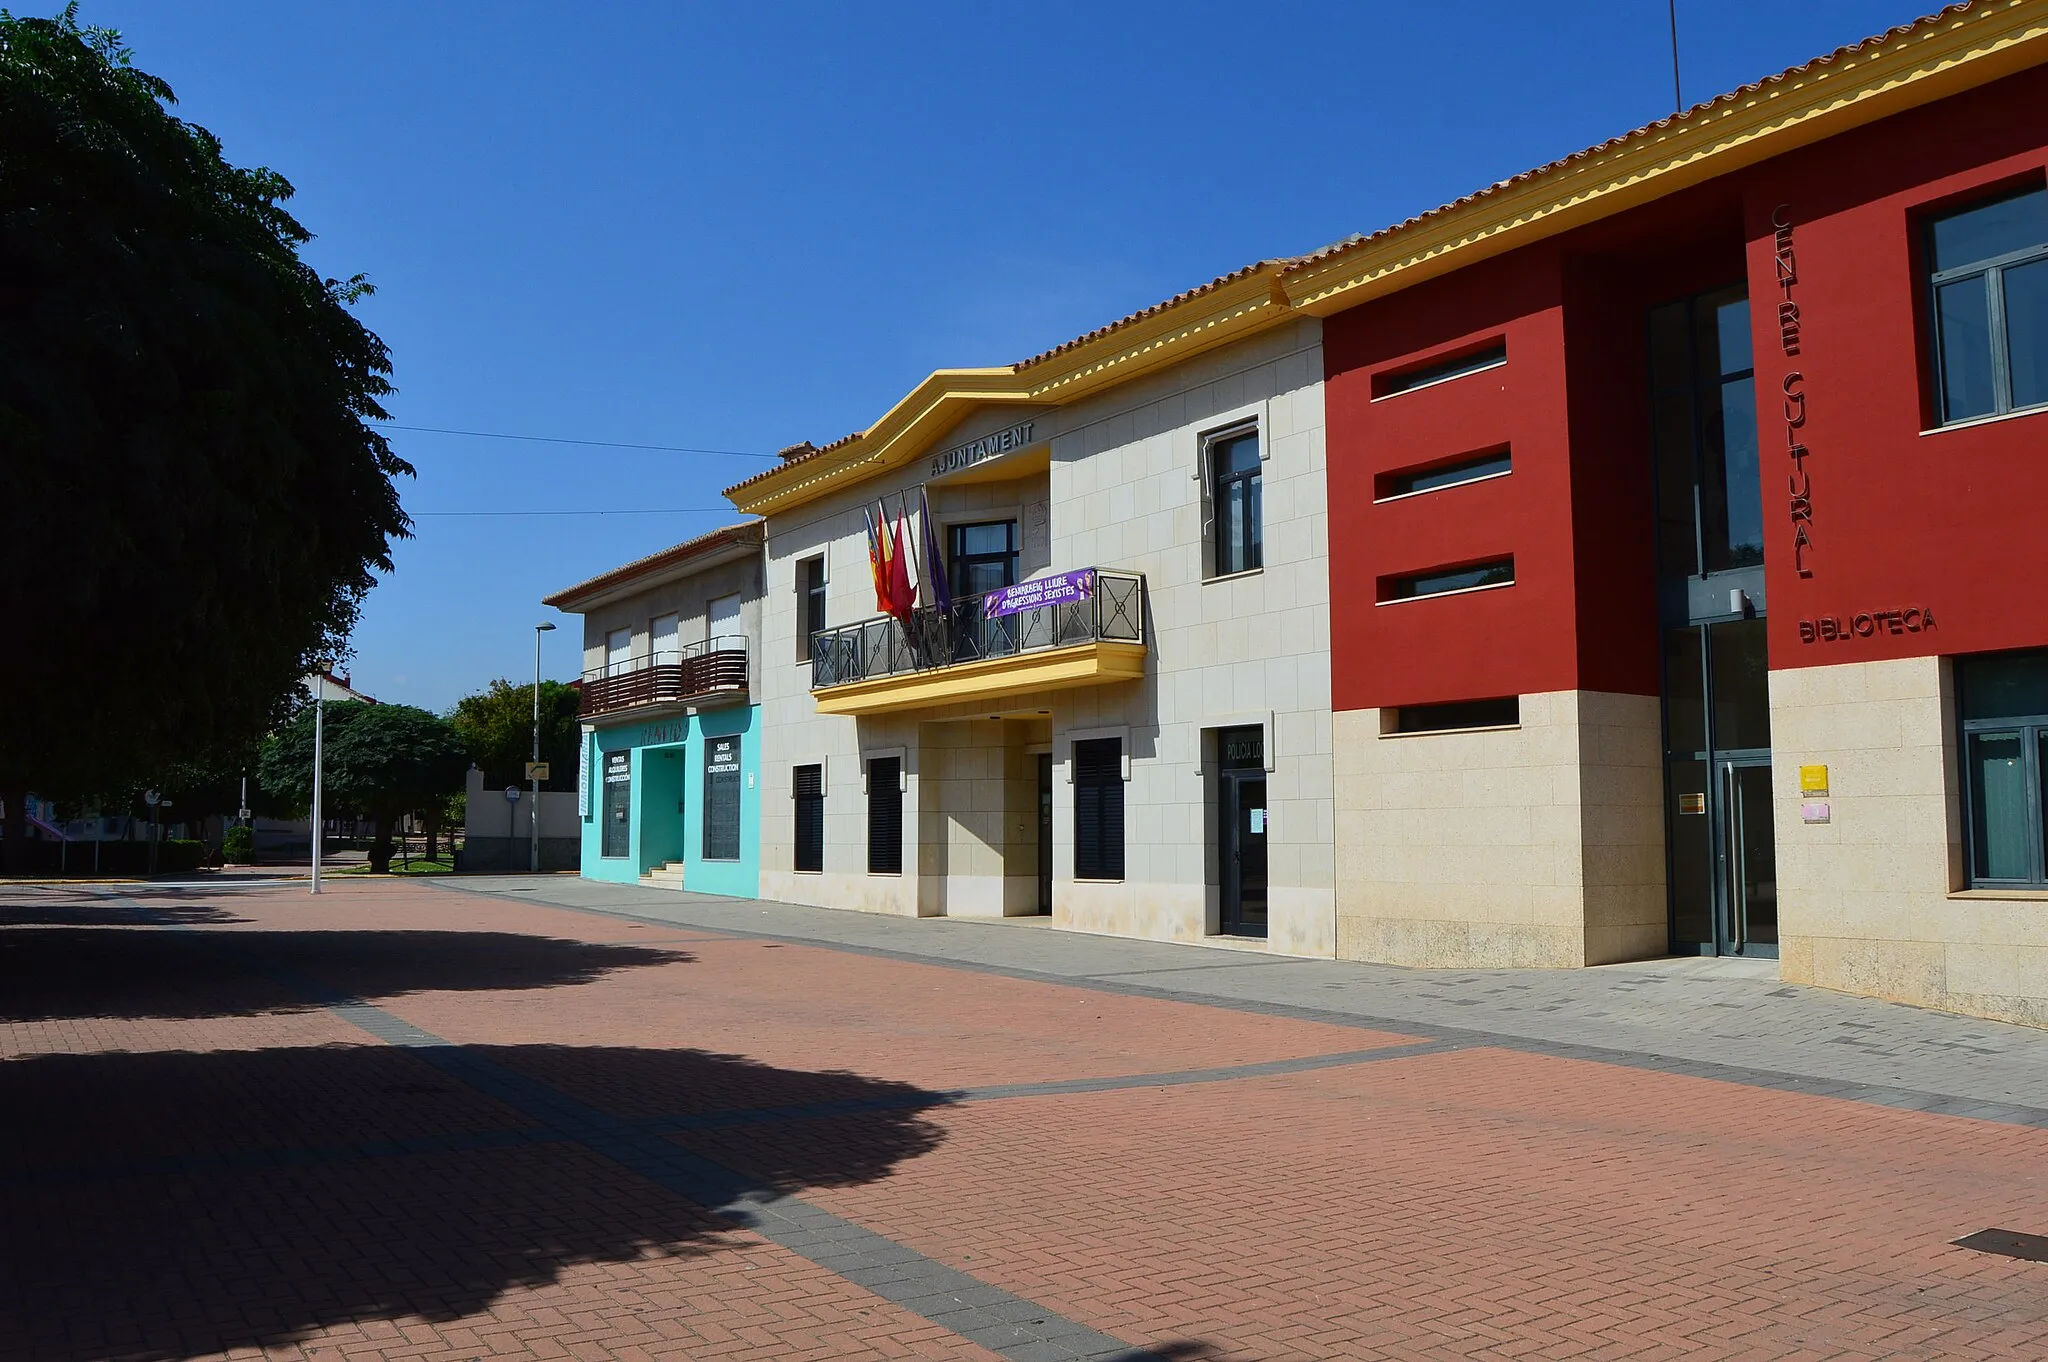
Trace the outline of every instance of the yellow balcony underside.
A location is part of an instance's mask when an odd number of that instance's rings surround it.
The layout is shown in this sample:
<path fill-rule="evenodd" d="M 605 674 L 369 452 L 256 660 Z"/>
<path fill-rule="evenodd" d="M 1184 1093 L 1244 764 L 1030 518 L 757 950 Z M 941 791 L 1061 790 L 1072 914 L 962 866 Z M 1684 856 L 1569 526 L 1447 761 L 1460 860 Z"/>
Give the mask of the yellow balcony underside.
<path fill-rule="evenodd" d="M 841 715 L 868 715 L 973 702 L 990 702 L 1027 693 L 1138 679 L 1143 675 L 1146 649 L 1142 643 L 1102 641 L 985 660 L 926 671 L 910 672 L 836 686 L 813 693 L 819 713 Z"/>

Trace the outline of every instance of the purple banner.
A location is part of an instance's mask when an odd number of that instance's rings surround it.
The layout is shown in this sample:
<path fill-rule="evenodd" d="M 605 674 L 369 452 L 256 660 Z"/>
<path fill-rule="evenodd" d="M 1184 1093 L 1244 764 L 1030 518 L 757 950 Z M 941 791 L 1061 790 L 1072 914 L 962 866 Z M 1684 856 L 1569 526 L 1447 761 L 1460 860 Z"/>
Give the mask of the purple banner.
<path fill-rule="evenodd" d="M 1091 568 L 1035 579 L 987 593 L 985 599 L 985 618 L 997 618 L 1048 606 L 1089 600 L 1093 595 L 1095 571 Z"/>

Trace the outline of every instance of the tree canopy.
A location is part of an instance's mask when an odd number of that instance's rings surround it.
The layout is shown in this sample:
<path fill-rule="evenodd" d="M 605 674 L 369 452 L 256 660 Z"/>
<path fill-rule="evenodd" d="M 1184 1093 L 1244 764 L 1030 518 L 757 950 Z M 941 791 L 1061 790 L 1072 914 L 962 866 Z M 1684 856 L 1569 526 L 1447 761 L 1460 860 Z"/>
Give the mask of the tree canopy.
<path fill-rule="evenodd" d="M 369 285 L 323 277 L 299 256 L 310 235 L 283 207 L 293 188 L 279 173 L 230 165 L 214 135 L 173 115 L 170 87 L 133 66 L 116 33 L 79 26 L 70 9 L 53 19 L 0 16 L 0 356 L 0 614 L 24 650 L 0 674 L 0 791 L 16 838 L 21 792 L 65 793 L 120 788 L 176 762 L 211 760 L 254 740 L 285 716 L 293 692 L 320 659 L 340 655 L 376 572 L 392 570 L 391 545 L 410 531 L 393 480 L 412 472 L 368 422 L 384 418 L 390 366 L 386 347 L 350 310 Z"/>
<path fill-rule="evenodd" d="M 483 691 L 461 699 L 449 717 L 466 744 L 472 759 L 484 770 L 486 788 L 525 783 L 524 770 L 532 752 L 533 684 L 515 684 L 498 678 Z M 551 785 L 559 789 L 573 783 L 578 768 L 580 735 L 579 714 L 580 694 L 576 687 L 554 681 L 542 681 L 540 693 L 540 757 L 551 764 Z"/>
<path fill-rule="evenodd" d="M 373 871 L 388 870 L 394 825 L 403 815 L 437 809 L 448 795 L 463 788 L 469 764 L 468 751 L 448 720 L 423 709 L 399 704 L 334 703 L 326 706 L 322 747 L 323 814 L 348 810 L 375 820 L 378 833 L 369 857 Z M 257 773 L 263 787 L 298 810 L 308 809 L 312 798 L 315 714 L 307 708 L 264 743 Z"/>

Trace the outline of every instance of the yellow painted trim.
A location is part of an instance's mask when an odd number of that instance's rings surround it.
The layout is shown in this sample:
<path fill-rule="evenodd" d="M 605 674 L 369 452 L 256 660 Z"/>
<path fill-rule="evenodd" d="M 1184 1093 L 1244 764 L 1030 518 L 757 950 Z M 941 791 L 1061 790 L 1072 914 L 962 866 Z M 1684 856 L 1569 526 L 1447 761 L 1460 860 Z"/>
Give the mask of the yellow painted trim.
<path fill-rule="evenodd" d="M 1967 11 L 1807 67 L 1648 129 L 1304 265 L 1270 264 L 1024 367 L 937 370 L 866 431 L 827 456 L 800 461 L 727 494 L 739 511 L 764 516 L 796 507 L 912 461 L 978 408 L 1063 405 L 1303 316 L 1323 317 L 1858 127 L 1998 79 L 2048 60 L 2048 0 L 1987 0 Z"/>
<path fill-rule="evenodd" d="M 1281 266 L 1275 264 L 1044 362 L 1024 368 L 937 370 L 860 436 L 823 457 L 806 460 L 727 493 L 734 505 L 751 515 L 784 511 L 921 457 L 977 408 L 1054 406 L 1075 400 L 1172 363 L 1265 330 L 1287 319 L 1286 305 L 1277 285 Z"/>
<path fill-rule="evenodd" d="M 2048 0 L 2004 0 L 1954 16 L 1946 22 L 1759 85 L 1727 101 L 1593 152 L 1508 187 L 1291 271 L 1281 282 L 1293 309 L 1321 317 L 1634 207 L 1841 133 L 2001 78 L 2048 59 Z"/>
<path fill-rule="evenodd" d="M 1005 696 L 1138 679 L 1144 674 L 1146 646 L 1135 642 L 1100 641 L 1069 647 L 991 659 L 928 671 L 911 672 L 838 686 L 814 693 L 818 713 L 835 715 L 867 715 L 998 699 Z"/>

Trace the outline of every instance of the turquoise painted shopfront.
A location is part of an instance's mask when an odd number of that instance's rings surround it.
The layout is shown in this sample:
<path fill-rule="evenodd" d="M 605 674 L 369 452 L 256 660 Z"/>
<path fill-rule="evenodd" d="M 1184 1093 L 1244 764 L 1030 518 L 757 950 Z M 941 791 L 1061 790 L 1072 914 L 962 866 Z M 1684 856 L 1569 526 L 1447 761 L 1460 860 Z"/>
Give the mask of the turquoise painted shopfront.
<path fill-rule="evenodd" d="M 759 707 L 723 708 L 645 723 L 598 728 L 587 734 L 579 782 L 582 822 L 582 873 L 585 878 L 631 883 L 647 872 L 670 862 L 683 863 L 685 887 L 690 891 L 750 898 L 759 896 Z"/>

